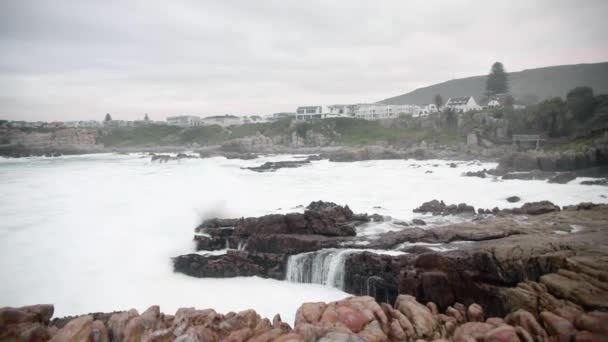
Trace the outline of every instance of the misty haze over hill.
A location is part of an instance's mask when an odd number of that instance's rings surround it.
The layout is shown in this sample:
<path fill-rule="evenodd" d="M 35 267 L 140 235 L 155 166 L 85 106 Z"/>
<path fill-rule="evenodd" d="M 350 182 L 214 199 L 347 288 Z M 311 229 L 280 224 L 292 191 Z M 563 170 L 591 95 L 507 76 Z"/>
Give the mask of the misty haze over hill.
<path fill-rule="evenodd" d="M 535 95 L 541 100 L 556 97 L 565 97 L 570 90 L 578 86 L 590 86 L 596 94 L 608 93 L 608 61 L 603 63 L 587 64 L 565 65 L 531 69 L 508 73 L 511 94 L 517 99 L 527 95 Z M 439 94 L 446 100 L 450 97 L 474 96 L 478 101 L 484 97 L 487 75 L 471 77 L 451 80 L 426 87 L 420 88 L 405 94 L 385 99 L 379 102 L 387 104 L 411 104 L 422 105 L 432 103 L 434 95 Z"/>

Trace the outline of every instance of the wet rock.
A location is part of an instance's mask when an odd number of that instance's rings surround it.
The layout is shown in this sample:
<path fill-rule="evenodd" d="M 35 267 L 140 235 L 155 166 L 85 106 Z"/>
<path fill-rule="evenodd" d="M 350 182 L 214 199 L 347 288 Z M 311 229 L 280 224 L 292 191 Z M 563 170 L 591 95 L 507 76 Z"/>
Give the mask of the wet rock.
<path fill-rule="evenodd" d="M 426 224 L 427 223 L 423 220 L 421 219 L 413 219 L 412 222 L 414 225 L 425 226 Z"/>
<path fill-rule="evenodd" d="M 286 256 L 282 254 L 275 254 L 228 250 L 226 254 L 222 255 L 212 255 L 206 256 L 195 254 L 182 255 L 173 259 L 174 271 L 197 277 L 210 277 L 214 278 L 219 277 L 256 276 L 278 279 L 284 279 L 285 273 Z"/>
<path fill-rule="evenodd" d="M 506 199 L 506 200 L 511 203 L 515 203 L 520 201 L 521 200 L 520 197 L 516 196 L 511 196 Z"/>
<path fill-rule="evenodd" d="M 608 179 L 601 179 L 597 180 L 583 181 L 579 184 L 586 185 L 608 185 Z"/>
<path fill-rule="evenodd" d="M 484 170 L 478 171 L 469 171 L 464 173 L 463 175 L 467 177 L 473 177 L 486 178 L 486 174 L 487 170 L 485 168 Z"/>
<path fill-rule="evenodd" d="M 266 162 L 260 166 L 254 167 L 242 168 L 257 172 L 274 172 L 282 168 L 297 168 L 311 163 L 310 160 L 306 159 L 308 160 L 286 161 L 270 162 Z"/>
<path fill-rule="evenodd" d="M 420 207 L 414 209 L 413 212 L 420 213 L 431 213 L 434 215 L 444 215 L 465 214 L 463 213 L 474 214 L 475 210 L 473 207 L 463 203 L 456 205 L 446 205 L 443 201 L 433 200 L 428 202 L 423 203 Z"/>
<path fill-rule="evenodd" d="M 547 172 L 535 170 L 536 171 L 524 172 L 512 172 L 503 174 L 502 177 L 503 180 L 545 180 L 549 179 L 554 176 L 554 172 Z"/>
<path fill-rule="evenodd" d="M 551 178 L 548 182 L 551 183 L 561 184 L 565 184 L 573 180 L 577 177 L 575 173 L 569 172 L 565 173 L 561 173 Z"/>

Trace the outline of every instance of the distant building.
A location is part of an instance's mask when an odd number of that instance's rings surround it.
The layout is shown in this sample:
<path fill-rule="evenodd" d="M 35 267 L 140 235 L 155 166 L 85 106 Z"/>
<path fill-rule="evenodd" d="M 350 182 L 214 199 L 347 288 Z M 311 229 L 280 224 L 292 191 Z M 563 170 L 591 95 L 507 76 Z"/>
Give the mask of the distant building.
<path fill-rule="evenodd" d="M 297 107 L 296 112 L 296 120 L 299 121 L 308 121 L 316 119 L 322 119 L 323 117 L 323 107 L 321 106 L 300 106 L 302 107 Z"/>
<path fill-rule="evenodd" d="M 364 104 L 358 105 L 355 111 L 355 117 L 368 120 L 378 120 L 398 118 L 401 114 L 408 115 L 415 115 L 419 110 L 419 106 L 409 105 L 390 105 L 375 103 L 377 104 Z"/>
<path fill-rule="evenodd" d="M 354 117 L 357 106 L 358 105 L 348 105 L 337 104 L 333 105 L 329 105 L 327 108 L 329 114 L 346 117 Z"/>
<path fill-rule="evenodd" d="M 109 120 L 103 122 L 104 127 L 109 128 L 127 128 L 135 126 L 133 121 L 121 120 Z"/>
<path fill-rule="evenodd" d="M 472 96 L 467 96 L 469 97 L 450 98 L 446 103 L 444 107 L 453 110 L 457 112 L 466 112 L 474 110 L 481 110 L 482 108 L 475 100 Z"/>
<path fill-rule="evenodd" d="M 201 118 L 197 116 L 183 115 L 179 115 L 181 116 L 174 116 L 165 118 L 168 125 L 183 127 L 187 127 L 202 126 L 203 124 Z"/>
<path fill-rule="evenodd" d="M 241 117 L 233 115 L 223 115 L 221 116 L 213 116 L 202 118 L 201 121 L 203 125 L 218 125 L 224 127 L 236 125 L 238 125 L 242 123 L 242 121 Z"/>

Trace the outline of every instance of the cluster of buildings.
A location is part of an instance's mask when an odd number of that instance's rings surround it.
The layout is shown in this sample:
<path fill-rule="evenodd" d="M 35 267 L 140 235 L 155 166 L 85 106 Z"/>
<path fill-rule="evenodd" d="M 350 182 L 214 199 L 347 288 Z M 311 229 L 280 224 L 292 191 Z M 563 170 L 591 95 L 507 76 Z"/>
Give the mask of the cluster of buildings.
<path fill-rule="evenodd" d="M 258 115 L 244 116 L 222 115 L 203 117 L 191 115 L 183 115 L 167 117 L 166 121 L 153 121 L 148 118 L 147 113 L 143 120 L 127 121 L 129 120 L 79 121 L 53 122 L 33 122 L 0 120 L 0 127 L 27 128 L 121 128 L 138 127 L 150 125 L 166 125 L 182 127 L 194 127 L 216 125 L 225 127 L 250 123 L 258 123 L 274 121 L 284 118 L 293 118 L 297 121 L 310 121 L 320 119 L 344 117 L 356 118 L 368 120 L 380 120 L 397 118 L 403 115 L 414 117 L 424 117 L 430 114 L 449 109 L 459 113 L 489 109 L 499 108 L 505 103 L 507 95 L 498 95 L 487 99 L 480 105 L 473 96 L 450 98 L 444 105 L 439 108 L 434 104 L 420 106 L 416 105 L 395 105 L 378 103 L 366 104 L 338 104 L 325 106 L 319 105 L 297 107 L 296 112 L 282 112 L 263 117 Z M 517 109 L 523 106 L 513 105 Z"/>
<path fill-rule="evenodd" d="M 271 120 L 257 115 L 246 116 L 224 115 L 204 117 L 189 115 L 181 115 L 177 116 L 167 117 L 166 124 L 174 126 L 185 127 L 193 127 L 214 125 L 218 125 L 224 127 L 249 123 L 269 122 Z"/>

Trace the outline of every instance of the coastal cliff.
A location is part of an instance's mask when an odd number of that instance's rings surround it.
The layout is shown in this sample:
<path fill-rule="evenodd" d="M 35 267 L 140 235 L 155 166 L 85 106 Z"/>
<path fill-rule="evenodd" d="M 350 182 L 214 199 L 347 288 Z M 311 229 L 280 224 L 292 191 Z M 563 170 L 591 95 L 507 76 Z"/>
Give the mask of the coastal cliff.
<path fill-rule="evenodd" d="M 0 128 L 0 155 L 16 157 L 34 155 L 51 155 L 64 154 L 87 153 L 98 152 L 103 150 L 103 145 L 98 144 L 99 133 L 96 129 L 75 128 L 71 128 L 47 130 L 26 130 L 7 128 Z"/>

